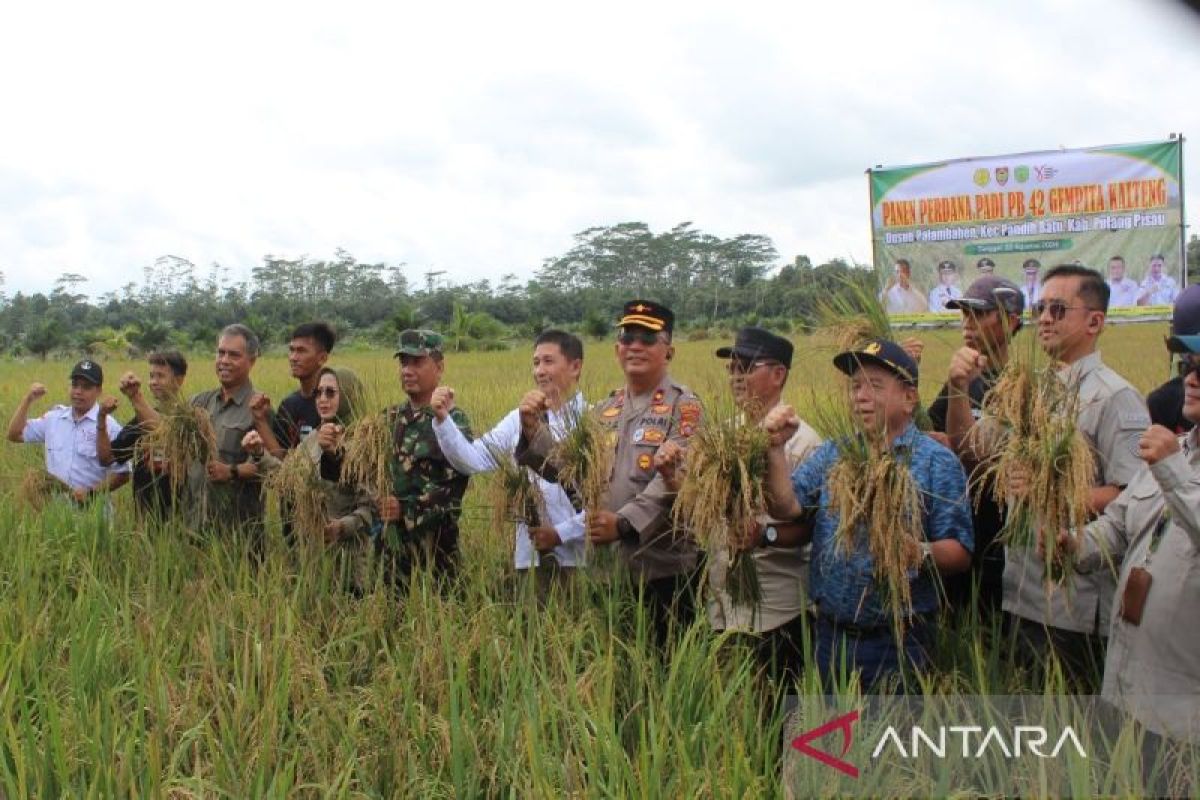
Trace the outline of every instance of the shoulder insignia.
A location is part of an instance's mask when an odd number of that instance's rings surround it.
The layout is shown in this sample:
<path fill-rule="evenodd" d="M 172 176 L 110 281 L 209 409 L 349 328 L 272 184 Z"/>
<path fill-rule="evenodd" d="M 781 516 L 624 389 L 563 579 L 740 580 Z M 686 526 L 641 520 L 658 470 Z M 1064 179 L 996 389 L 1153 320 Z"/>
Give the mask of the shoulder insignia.
<path fill-rule="evenodd" d="M 638 456 L 637 463 L 638 467 L 644 470 L 648 470 L 652 468 L 652 458 L 649 453 L 644 453 Z"/>

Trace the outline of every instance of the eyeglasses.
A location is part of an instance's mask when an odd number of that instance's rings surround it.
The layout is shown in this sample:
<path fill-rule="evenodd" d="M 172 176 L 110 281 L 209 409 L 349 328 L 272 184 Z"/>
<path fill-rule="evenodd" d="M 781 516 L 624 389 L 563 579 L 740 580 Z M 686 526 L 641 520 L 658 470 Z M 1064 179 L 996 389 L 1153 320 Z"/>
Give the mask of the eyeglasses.
<path fill-rule="evenodd" d="M 747 361 L 735 359 L 731 359 L 726 366 L 727 370 L 730 374 L 749 374 L 761 367 L 781 365 L 779 361 L 765 360 Z"/>
<path fill-rule="evenodd" d="M 1065 316 L 1067 311 L 1078 308 L 1089 310 L 1087 306 L 1077 306 L 1069 305 L 1059 300 L 1049 301 L 1040 300 L 1031 305 L 1031 313 L 1034 320 L 1038 319 L 1042 316 L 1044 312 L 1049 311 L 1051 319 L 1055 321 L 1061 321 Z"/>
<path fill-rule="evenodd" d="M 1200 381 L 1200 355 L 1196 354 L 1181 354 L 1179 364 L 1179 374 L 1181 378 L 1186 378 L 1189 373 L 1195 373 L 1195 377 Z"/>
<path fill-rule="evenodd" d="M 339 391 L 337 388 L 329 387 L 320 387 L 315 390 L 315 396 L 322 398 L 333 398 L 339 396 Z"/>
<path fill-rule="evenodd" d="M 647 330 L 636 330 L 622 329 L 618 334 L 617 341 L 623 345 L 628 346 L 638 342 L 647 347 L 653 346 L 659 342 L 659 333 Z"/>

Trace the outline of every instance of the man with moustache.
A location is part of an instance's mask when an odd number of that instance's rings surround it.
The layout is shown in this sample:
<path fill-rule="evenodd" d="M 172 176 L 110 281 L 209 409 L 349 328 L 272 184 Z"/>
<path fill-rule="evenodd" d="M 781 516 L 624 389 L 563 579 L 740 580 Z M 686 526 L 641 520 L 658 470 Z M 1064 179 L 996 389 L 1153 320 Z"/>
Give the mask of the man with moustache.
<path fill-rule="evenodd" d="M 692 535 L 675 525 L 671 512 L 675 496 L 655 469 L 654 456 L 660 445 L 671 440 L 683 446 L 701 423 L 702 403 L 689 389 L 673 380 L 667 370 L 675 351 L 671 340 L 675 315 L 669 308 L 646 299 L 626 302 L 619 322 L 615 354 L 625 376 L 625 384 L 592 409 L 612 440 L 616 453 L 605 507 L 588 517 L 588 538 L 595 547 L 616 546 L 621 563 L 630 571 L 653 626 L 656 643 L 666 648 L 673 632 L 688 627 L 695 617 L 695 596 L 700 573 L 700 554 Z M 518 462 L 530 466 L 549 479 L 556 479 L 555 465 L 548 463 L 555 439 L 543 418 L 549 405 L 543 392 L 536 390 L 527 394 L 520 405 L 522 435 L 516 450 Z"/>

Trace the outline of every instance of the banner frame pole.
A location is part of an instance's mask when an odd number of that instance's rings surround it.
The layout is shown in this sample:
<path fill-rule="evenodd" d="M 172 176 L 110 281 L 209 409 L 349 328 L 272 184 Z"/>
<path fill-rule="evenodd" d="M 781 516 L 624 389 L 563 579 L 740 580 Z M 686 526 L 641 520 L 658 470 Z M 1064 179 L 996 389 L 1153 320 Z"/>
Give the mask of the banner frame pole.
<path fill-rule="evenodd" d="M 870 224 L 871 244 L 871 268 L 872 272 L 877 274 L 879 270 L 878 259 L 877 236 L 874 221 L 874 203 L 872 178 L 873 168 L 866 168 L 865 173 L 868 183 L 868 208 Z"/>
<path fill-rule="evenodd" d="M 1179 151 L 1179 183 L 1180 205 L 1180 222 L 1179 241 L 1181 260 L 1181 290 L 1188 287 L 1189 272 L 1187 258 L 1187 227 L 1185 189 L 1184 147 L 1185 135 L 1181 132 L 1176 134 Z"/>

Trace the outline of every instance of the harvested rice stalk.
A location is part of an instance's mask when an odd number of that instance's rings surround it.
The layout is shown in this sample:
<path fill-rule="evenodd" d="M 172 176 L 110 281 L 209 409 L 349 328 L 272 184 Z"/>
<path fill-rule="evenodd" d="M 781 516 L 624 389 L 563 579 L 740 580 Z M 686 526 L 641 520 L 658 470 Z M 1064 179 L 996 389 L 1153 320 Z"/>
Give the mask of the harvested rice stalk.
<path fill-rule="evenodd" d="M 40 468 L 30 468 L 25 474 L 18 489 L 17 497 L 21 505 L 34 512 L 42 511 L 55 493 L 66 492 L 69 487 L 51 474 Z"/>
<path fill-rule="evenodd" d="M 837 515 L 838 523 L 834 538 L 840 551 L 847 555 L 856 551 L 865 535 L 873 563 L 875 580 L 892 617 L 894 630 L 899 635 L 912 612 L 911 574 L 921 563 L 921 543 L 924 539 L 923 508 L 920 493 L 906 456 L 897 454 L 889 445 L 883 429 L 863 429 L 848 404 L 848 390 L 838 399 L 814 402 L 812 424 L 826 439 L 837 442 L 839 456 L 827 477 L 832 512 Z"/>
<path fill-rule="evenodd" d="M 733 602 L 757 608 L 762 599 L 761 586 L 753 555 L 739 546 L 742 532 L 757 523 L 757 518 L 765 509 L 764 485 L 766 477 L 769 442 L 766 432 L 756 424 L 747 421 L 747 415 L 732 414 L 707 420 L 691 438 L 687 449 L 686 466 L 673 511 L 675 519 L 694 533 L 706 549 L 726 548 L 729 557 L 726 587 Z"/>
<path fill-rule="evenodd" d="M 138 442 L 135 449 L 137 458 L 148 461 L 165 461 L 170 488 L 173 493 L 178 493 L 186 482 L 189 467 L 194 464 L 205 464 L 216 456 L 217 448 L 215 432 L 210 418 L 204 409 L 194 406 L 181 398 L 160 409 L 158 422 Z"/>
<path fill-rule="evenodd" d="M 381 494 L 388 494 L 391 490 L 391 466 L 395 420 L 387 411 L 359 415 L 346 428 L 343 440 L 344 453 L 341 467 L 340 482 L 345 485 L 369 487 L 371 491 Z"/>
<path fill-rule="evenodd" d="M 517 465 L 509 453 L 500 448 L 489 446 L 488 451 L 496 467 L 495 474 L 489 485 L 490 502 L 494 530 L 503 530 L 508 522 L 521 522 L 531 528 L 538 527 L 545 516 L 545 501 L 539 487 L 527 468 Z"/>
<path fill-rule="evenodd" d="M 294 529 L 307 541 L 321 541 L 329 515 L 326 492 L 320 480 L 317 466 L 302 446 L 289 451 L 278 468 L 270 472 L 263 484 L 263 491 L 273 492 L 280 498 L 282 507 L 287 508 Z"/>
<path fill-rule="evenodd" d="M 1087 523 L 1096 467 L 1093 450 L 1078 428 L 1079 398 L 1077 387 L 1059 377 L 1060 365 L 1049 361 L 1033 343 L 1012 356 L 984 403 L 985 425 L 976 425 L 972 432 L 976 442 L 987 434 L 996 437 L 983 449 L 989 453 L 982 475 L 991 479 L 995 499 L 1006 506 L 1006 521 L 1000 538 L 1012 547 L 1037 548 L 1040 535 L 1048 594 L 1069 572 L 1069 553 L 1058 553 L 1057 534 L 1060 529 L 1079 529 Z M 1011 497 L 1007 492 L 1014 477 L 1028 485 L 1028 492 Z"/>
<path fill-rule="evenodd" d="M 605 427 L 590 409 L 578 409 L 568 405 L 563 408 L 566 429 L 554 448 L 550 458 L 557 468 L 559 482 L 575 504 L 590 513 L 601 509 L 611 478 L 616 449 L 611 440 L 611 431 Z"/>

